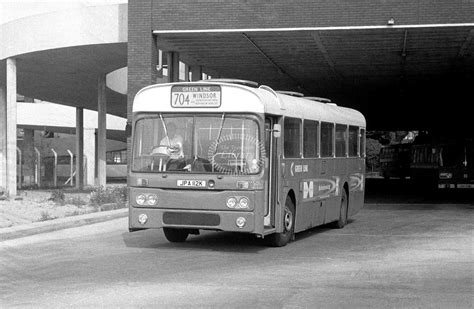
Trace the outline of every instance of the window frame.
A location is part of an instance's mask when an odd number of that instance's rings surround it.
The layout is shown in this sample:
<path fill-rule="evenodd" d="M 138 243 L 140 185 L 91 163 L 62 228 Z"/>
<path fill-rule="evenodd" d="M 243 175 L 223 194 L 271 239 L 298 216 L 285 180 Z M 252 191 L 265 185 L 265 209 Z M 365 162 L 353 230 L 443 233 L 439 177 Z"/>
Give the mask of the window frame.
<path fill-rule="evenodd" d="M 319 145 L 320 137 L 320 122 L 317 120 L 307 119 L 303 119 L 303 127 L 302 125 L 303 133 L 303 149 L 302 154 L 303 158 L 312 158 L 312 159 L 316 158 L 320 158 L 320 143 Z M 305 147 L 306 143 L 305 136 L 305 125 L 307 122 L 312 123 L 313 127 L 316 125 L 315 144 L 315 152 L 314 156 L 306 156 L 305 153 Z"/>
<path fill-rule="evenodd" d="M 321 149 L 320 156 L 322 158 L 334 158 L 335 156 L 335 123 L 333 122 L 321 121 L 320 124 L 320 145 Z M 323 142 L 322 137 L 322 132 L 323 124 L 329 124 L 331 127 L 331 135 L 330 139 L 332 144 L 331 147 L 331 153 L 326 156 L 325 154 L 324 157 L 322 151 L 323 147 L 322 142 Z"/>
<path fill-rule="evenodd" d="M 347 158 L 348 156 L 348 126 L 349 125 L 345 124 L 336 123 L 334 132 L 335 136 L 335 141 L 334 148 L 335 146 L 334 155 L 337 158 Z M 342 134 L 343 138 L 343 140 L 344 150 L 342 155 L 339 155 L 337 151 L 338 149 L 338 145 L 337 147 L 338 141 L 337 137 L 338 135 L 338 126 L 339 128 L 344 127 L 344 130 Z"/>
<path fill-rule="evenodd" d="M 301 118 L 293 117 L 284 117 L 283 122 L 283 157 L 285 158 L 298 159 L 302 158 L 302 153 L 303 155 L 302 148 L 303 141 L 302 130 L 302 120 Z M 286 151 L 286 130 L 287 128 L 286 123 L 287 119 L 290 120 L 296 120 L 298 124 L 298 147 L 298 156 L 287 156 Z"/>

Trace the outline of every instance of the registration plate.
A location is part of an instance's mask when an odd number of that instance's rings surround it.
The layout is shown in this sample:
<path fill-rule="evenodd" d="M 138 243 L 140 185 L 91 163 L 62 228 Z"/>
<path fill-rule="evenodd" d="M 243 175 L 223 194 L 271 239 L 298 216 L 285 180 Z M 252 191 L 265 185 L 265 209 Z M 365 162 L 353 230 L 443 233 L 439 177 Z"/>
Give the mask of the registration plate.
<path fill-rule="evenodd" d="M 171 106 L 174 108 L 178 108 L 199 107 L 197 108 L 205 107 L 220 107 L 221 103 L 221 90 L 220 86 L 214 85 L 210 86 L 198 85 L 188 86 L 174 85 L 171 90 Z"/>
<path fill-rule="evenodd" d="M 177 180 L 177 186 L 180 187 L 206 187 L 206 181 L 202 180 Z"/>

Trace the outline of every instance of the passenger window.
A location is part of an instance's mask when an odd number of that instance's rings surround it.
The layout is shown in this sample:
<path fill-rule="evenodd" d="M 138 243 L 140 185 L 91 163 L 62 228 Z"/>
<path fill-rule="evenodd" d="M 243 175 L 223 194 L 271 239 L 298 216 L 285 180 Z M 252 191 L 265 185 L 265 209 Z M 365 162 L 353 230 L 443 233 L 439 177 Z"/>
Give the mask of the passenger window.
<path fill-rule="evenodd" d="M 321 157 L 332 157 L 333 155 L 333 146 L 334 126 L 332 123 L 322 122 L 321 125 Z"/>
<path fill-rule="evenodd" d="M 303 127 L 303 154 L 305 158 L 316 158 L 317 156 L 318 130 L 318 126 L 320 124 L 316 121 L 309 120 L 305 120 Z"/>
<path fill-rule="evenodd" d="M 347 126 L 338 124 L 336 126 L 336 157 L 346 157 L 346 151 L 347 131 Z"/>
<path fill-rule="evenodd" d="M 359 152 L 361 157 L 365 157 L 366 155 L 366 138 L 365 129 L 361 129 L 360 132 L 360 140 L 359 147 L 360 145 Z"/>
<path fill-rule="evenodd" d="M 301 131 L 301 123 L 300 119 L 292 118 L 285 118 L 284 123 L 284 154 L 286 158 L 299 158 L 301 155 L 300 147 Z"/>
<path fill-rule="evenodd" d="M 358 148 L 358 127 L 353 126 L 349 126 L 349 157 L 355 157 L 359 155 Z"/>

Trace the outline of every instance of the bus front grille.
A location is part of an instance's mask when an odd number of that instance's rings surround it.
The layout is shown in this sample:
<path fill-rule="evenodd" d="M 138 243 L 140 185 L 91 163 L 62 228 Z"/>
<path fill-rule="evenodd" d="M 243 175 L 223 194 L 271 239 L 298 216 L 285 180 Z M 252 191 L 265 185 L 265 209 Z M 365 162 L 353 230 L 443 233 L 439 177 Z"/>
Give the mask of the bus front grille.
<path fill-rule="evenodd" d="M 220 223 L 220 216 L 216 214 L 193 213 L 169 212 L 165 212 L 163 215 L 163 221 L 165 224 L 176 225 L 188 225 L 209 226 L 218 226 Z"/>

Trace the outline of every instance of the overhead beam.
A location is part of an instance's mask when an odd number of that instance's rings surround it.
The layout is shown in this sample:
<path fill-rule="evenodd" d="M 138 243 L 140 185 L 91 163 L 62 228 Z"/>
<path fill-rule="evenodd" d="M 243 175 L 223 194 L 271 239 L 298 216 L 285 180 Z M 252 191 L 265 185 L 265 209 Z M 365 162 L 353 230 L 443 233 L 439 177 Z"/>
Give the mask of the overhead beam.
<path fill-rule="evenodd" d="M 474 36 L 474 29 L 472 30 L 471 30 L 467 36 L 467 37 L 460 49 L 460 50 L 457 56 L 458 58 L 463 57 L 469 52 L 469 47 Z"/>
<path fill-rule="evenodd" d="M 322 41 L 320 36 L 318 32 L 316 31 L 315 31 L 311 33 L 311 35 L 317 46 L 319 51 L 321 52 L 326 62 L 329 66 L 332 71 L 338 78 L 342 80 L 343 76 L 336 70 L 335 65 Z"/>
<path fill-rule="evenodd" d="M 278 72 L 283 75 L 285 75 L 289 78 L 296 84 L 298 88 L 303 89 L 303 88 L 300 82 L 299 82 L 282 68 L 264 52 L 247 34 L 243 33 L 242 32 L 242 36 L 248 40 L 260 54 L 264 56 L 267 61 L 277 68 Z"/>
<path fill-rule="evenodd" d="M 427 28 L 438 28 L 461 27 L 474 27 L 474 23 L 448 23 L 446 24 L 432 24 L 392 25 L 378 25 L 356 26 L 345 26 L 323 27 L 306 27 L 284 28 L 251 28 L 229 29 L 205 29 L 183 30 L 154 30 L 152 34 L 174 34 L 197 33 L 240 33 L 263 32 L 281 32 L 304 31 L 327 31 L 350 30 L 362 30 L 385 29 L 404 29 Z"/>

